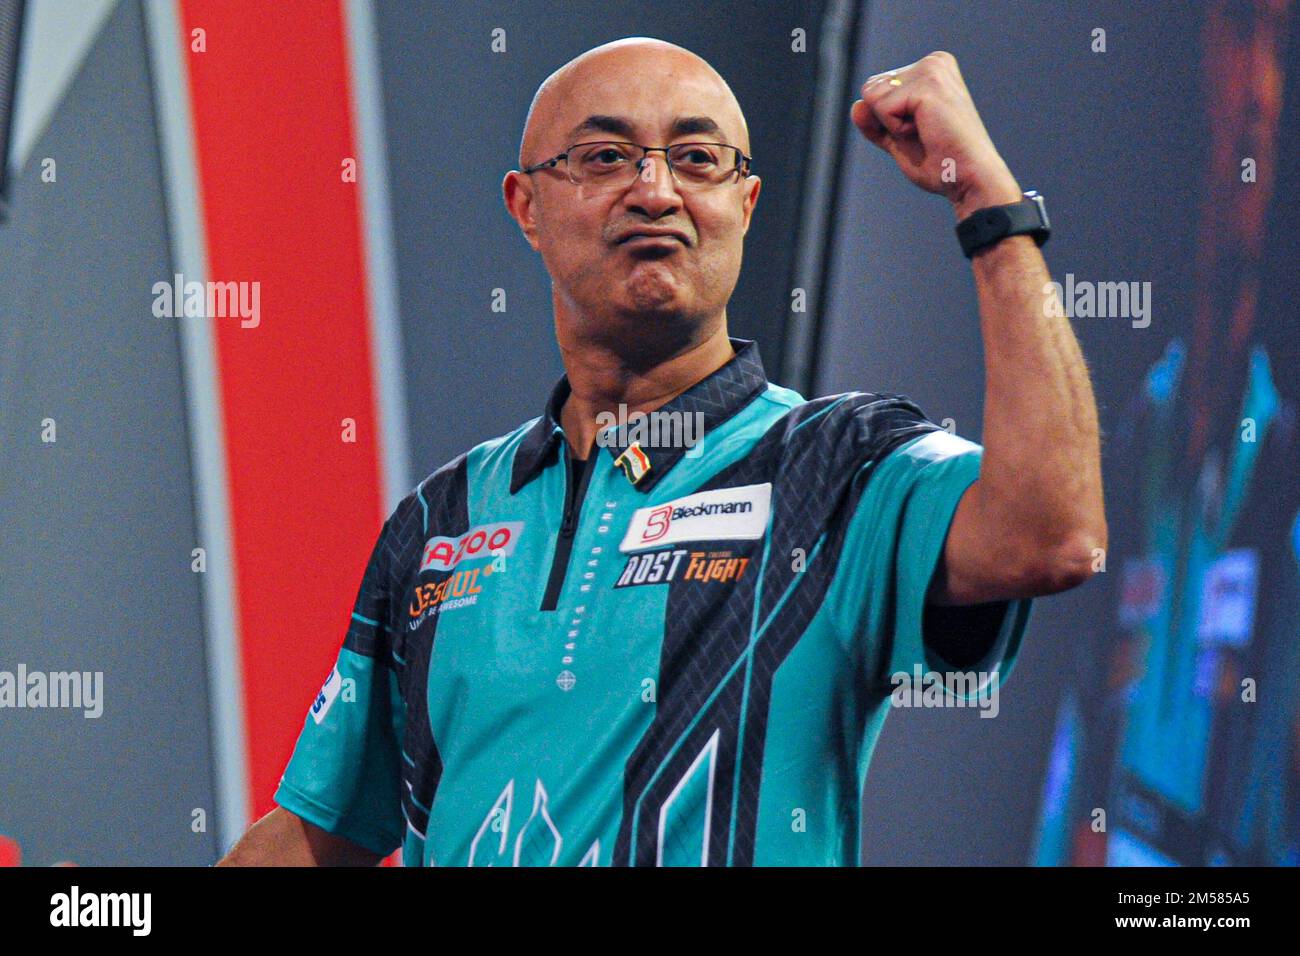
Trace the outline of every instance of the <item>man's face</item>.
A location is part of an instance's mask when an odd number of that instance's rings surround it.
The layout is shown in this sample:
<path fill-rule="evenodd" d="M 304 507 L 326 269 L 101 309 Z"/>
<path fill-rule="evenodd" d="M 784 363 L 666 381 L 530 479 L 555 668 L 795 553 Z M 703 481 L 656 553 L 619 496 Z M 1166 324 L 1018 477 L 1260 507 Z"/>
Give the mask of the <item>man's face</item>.
<path fill-rule="evenodd" d="M 504 183 L 507 203 L 532 246 L 540 252 L 554 285 L 557 308 L 580 321 L 613 322 L 625 328 L 609 330 L 645 332 L 647 322 L 695 324 L 722 311 L 738 280 L 745 236 L 761 184 L 757 177 L 731 176 L 720 184 L 700 187 L 677 181 L 669 174 L 664 152 L 649 153 L 648 168 L 624 185 L 572 184 L 564 162 L 527 176 L 511 172 Z M 533 144 L 526 143 L 525 164 L 541 163 L 576 143 L 607 140 L 662 146 L 690 142 L 726 143 L 750 152 L 735 99 L 706 68 L 679 54 L 629 50 L 607 54 L 586 65 L 554 102 Z M 641 228 L 676 232 L 678 237 L 627 237 Z"/>

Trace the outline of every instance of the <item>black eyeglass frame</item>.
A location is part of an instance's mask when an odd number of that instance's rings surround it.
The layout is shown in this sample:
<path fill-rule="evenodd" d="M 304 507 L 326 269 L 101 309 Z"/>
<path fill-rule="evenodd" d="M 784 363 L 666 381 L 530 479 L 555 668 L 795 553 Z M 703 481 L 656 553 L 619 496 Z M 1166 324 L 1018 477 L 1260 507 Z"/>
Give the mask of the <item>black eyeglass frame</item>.
<path fill-rule="evenodd" d="M 648 158 L 650 152 L 660 151 L 665 153 L 665 161 L 675 182 L 676 178 L 672 162 L 668 156 L 670 150 L 683 147 L 696 146 L 716 146 L 735 150 L 740 159 L 736 166 L 729 170 L 726 176 L 739 172 L 744 179 L 752 175 L 752 158 L 732 144 L 711 142 L 691 142 L 674 144 L 668 147 L 649 147 L 626 141 L 602 140 L 576 143 L 570 146 L 563 152 L 549 159 L 523 169 L 519 172 L 530 175 L 544 168 L 554 168 L 562 159 L 567 164 L 570 153 L 579 147 L 605 144 L 631 146 L 641 149 L 643 154 L 636 164 L 638 174 Z M 710 185 L 721 185 L 727 181 L 725 177 Z M 568 174 L 569 182 L 576 184 L 569 169 Z"/>

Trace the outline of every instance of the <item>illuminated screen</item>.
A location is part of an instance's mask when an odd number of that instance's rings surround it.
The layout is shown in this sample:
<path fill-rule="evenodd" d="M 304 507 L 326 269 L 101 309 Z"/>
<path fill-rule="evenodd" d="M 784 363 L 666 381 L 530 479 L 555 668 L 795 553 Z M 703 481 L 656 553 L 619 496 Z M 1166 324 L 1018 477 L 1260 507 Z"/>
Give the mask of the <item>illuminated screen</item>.
<path fill-rule="evenodd" d="M 1296 435 L 1296 350 L 1295 273 L 1293 197 L 1275 170 L 1300 148 L 1293 96 L 1300 65 L 1289 3 L 1221 3 L 1208 6 L 1203 26 L 1203 122 L 1207 137 L 1197 230 L 1194 311 L 1177 325 L 1187 334 L 1165 336 L 1164 353 L 1116 407 L 1103 442 L 1110 540 L 1104 613 L 1086 676 L 1063 697 L 1043 799 L 1036 862 L 1095 865 L 1297 865 L 1300 857 L 1300 450 Z"/>

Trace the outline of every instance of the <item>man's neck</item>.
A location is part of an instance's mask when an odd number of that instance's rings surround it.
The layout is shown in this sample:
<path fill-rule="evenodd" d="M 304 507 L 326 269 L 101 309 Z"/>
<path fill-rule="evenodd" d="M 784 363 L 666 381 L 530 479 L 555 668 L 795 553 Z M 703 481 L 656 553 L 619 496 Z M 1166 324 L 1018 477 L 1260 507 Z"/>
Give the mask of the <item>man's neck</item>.
<path fill-rule="evenodd" d="M 709 337 L 642 368 L 608 346 L 589 343 L 561 345 L 561 351 L 571 391 L 560 412 L 560 423 L 576 458 L 588 457 L 600 426 L 596 416 L 603 411 L 619 416 L 619 405 L 624 406 L 623 415 L 653 411 L 687 390 L 727 363 L 734 355 L 724 320 Z"/>

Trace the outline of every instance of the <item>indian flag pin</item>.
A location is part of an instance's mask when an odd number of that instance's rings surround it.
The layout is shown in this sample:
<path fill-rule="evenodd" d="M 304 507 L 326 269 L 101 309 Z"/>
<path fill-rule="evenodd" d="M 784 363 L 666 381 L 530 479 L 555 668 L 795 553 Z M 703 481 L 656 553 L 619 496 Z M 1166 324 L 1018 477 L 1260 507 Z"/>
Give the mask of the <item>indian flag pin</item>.
<path fill-rule="evenodd" d="M 638 442 L 634 442 L 617 458 L 615 463 L 622 468 L 629 482 L 635 485 L 650 471 L 651 467 L 650 461 Z"/>

